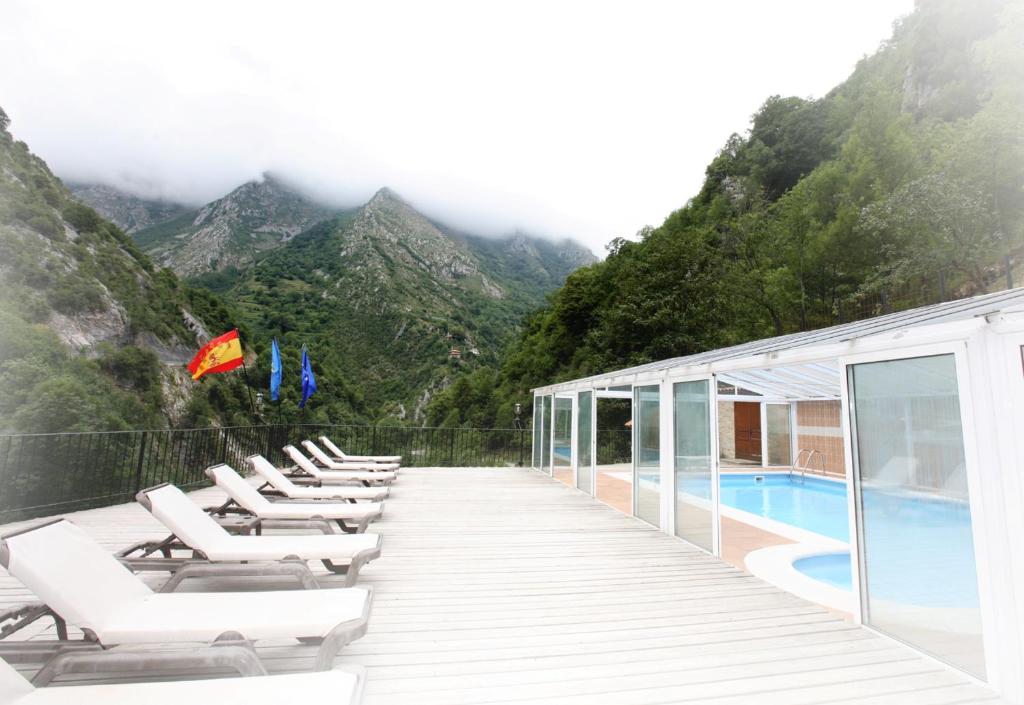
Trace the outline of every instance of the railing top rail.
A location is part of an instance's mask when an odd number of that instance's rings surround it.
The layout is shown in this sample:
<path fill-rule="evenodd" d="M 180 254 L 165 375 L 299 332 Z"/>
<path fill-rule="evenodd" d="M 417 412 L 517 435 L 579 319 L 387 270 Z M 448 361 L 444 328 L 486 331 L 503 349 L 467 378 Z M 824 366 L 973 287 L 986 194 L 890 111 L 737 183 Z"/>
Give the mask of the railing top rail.
<path fill-rule="evenodd" d="M 520 430 L 512 427 L 494 428 L 457 427 L 384 426 L 369 424 L 326 424 L 304 423 L 302 424 L 261 424 L 230 426 L 215 426 L 192 428 L 156 428 L 117 430 L 41 432 L 31 433 L 0 433 L 0 438 L 71 436 L 80 435 L 106 435 L 152 433 L 178 433 L 240 430 L 262 428 L 281 428 L 358 429 L 397 430 L 414 432 L 427 431 L 466 431 L 489 432 L 516 432 Z"/>

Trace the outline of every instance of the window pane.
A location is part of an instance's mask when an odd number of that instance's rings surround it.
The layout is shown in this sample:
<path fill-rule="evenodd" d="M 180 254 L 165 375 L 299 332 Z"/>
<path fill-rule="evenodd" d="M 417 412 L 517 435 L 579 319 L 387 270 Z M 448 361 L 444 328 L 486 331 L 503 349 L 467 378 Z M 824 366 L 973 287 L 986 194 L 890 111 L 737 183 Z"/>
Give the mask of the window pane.
<path fill-rule="evenodd" d="M 554 439 L 553 476 L 557 479 L 572 486 L 571 454 L 572 414 L 573 400 L 569 398 L 560 398 L 556 397 L 554 403 Z"/>
<path fill-rule="evenodd" d="M 543 400 L 542 422 L 543 434 L 541 454 L 541 467 L 550 471 L 551 431 L 552 396 L 545 396 Z"/>
<path fill-rule="evenodd" d="M 535 468 L 541 468 L 541 448 L 543 435 L 542 426 L 542 397 L 535 397 L 533 408 L 533 424 L 532 431 L 533 457 L 532 466 Z"/>
<path fill-rule="evenodd" d="M 675 516 L 677 535 L 709 551 L 713 551 L 712 470 L 710 423 L 710 384 L 705 380 L 676 383 L 673 388 L 674 437 L 674 466 L 676 491 Z"/>
<path fill-rule="evenodd" d="M 634 391 L 634 438 L 636 515 L 658 527 L 660 520 L 660 395 L 658 386 L 637 387 Z"/>
<path fill-rule="evenodd" d="M 855 438 L 856 496 L 862 557 L 861 575 L 865 622 L 982 678 L 985 674 L 981 623 L 955 361 L 954 355 L 939 356 L 854 365 L 849 368 Z"/>
<path fill-rule="evenodd" d="M 787 466 L 791 465 L 791 451 L 790 408 L 789 404 L 767 404 L 766 409 L 768 460 L 768 465 Z"/>
<path fill-rule="evenodd" d="M 593 494 L 592 441 L 592 412 L 593 396 L 592 392 L 579 392 L 578 402 L 577 455 L 577 487 L 586 492 Z"/>

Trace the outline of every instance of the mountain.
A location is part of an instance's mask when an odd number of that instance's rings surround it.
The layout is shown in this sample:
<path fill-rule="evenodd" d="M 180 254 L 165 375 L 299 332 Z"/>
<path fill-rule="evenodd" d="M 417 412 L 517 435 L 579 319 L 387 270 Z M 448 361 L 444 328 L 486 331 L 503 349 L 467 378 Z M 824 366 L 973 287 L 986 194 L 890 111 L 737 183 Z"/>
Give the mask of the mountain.
<path fill-rule="evenodd" d="M 157 269 L 120 228 L 77 200 L 25 144 L 12 138 L 6 113 L 0 108 L 0 389 L 0 433 L 128 429 L 240 421 L 244 389 L 237 380 L 215 380 L 199 387 L 192 384 L 183 366 L 211 330 L 224 330 L 234 325 L 228 310 L 207 292 L 186 286 L 170 271 Z"/>
<path fill-rule="evenodd" d="M 472 370 L 436 396 L 427 409 L 427 423 L 487 425 L 508 421 L 516 401 L 530 413 L 529 388 L 769 336 L 821 327 L 883 312 L 1005 287 L 1007 260 L 1018 283 L 1024 270 L 1024 5 L 1020 0 L 931 0 L 919 2 L 876 53 L 860 61 L 850 77 L 820 99 L 770 96 L 753 116 L 748 132 L 731 136 L 707 168 L 702 189 L 657 227 L 642 229 L 636 241 L 617 240 L 605 261 L 574 271 L 542 310 L 528 319 L 497 370 Z"/>
<path fill-rule="evenodd" d="M 265 173 L 262 179 L 245 183 L 223 197 L 192 211 L 187 211 L 134 232 L 135 242 L 161 266 L 169 267 L 182 276 L 188 277 L 232 269 L 241 269 L 252 263 L 261 253 L 279 246 L 313 225 L 336 215 L 336 210 L 316 203 L 271 175 Z"/>
<path fill-rule="evenodd" d="M 194 210 L 185 205 L 168 201 L 142 198 L 108 185 L 68 182 L 67 187 L 75 198 L 94 209 L 99 214 L 129 234 L 184 216 Z"/>
<path fill-rule="evenodd" d="M 418 423 L 423 419 L 423 408 L 435 392 L 444 387 L 457 370 L 496 364 L 524 314 L 542 305 L 545 295 L 581 262 L 593 262 L 593 254 L 571 242 L 553 244 L 521 234 L 494 240 L 458 234 L 433 222 L 388 189 L 381 189 L 365 206 L 315 226 L 262 258 L 223 293 L 254 332 L 268 339 L 276 335 L 294 359 L 284 367 L 298 368 L 298 348 L 306 343 L 323 376 L 334 383 L 322 386 L 315 413 L 325 419 L 340 419 L 339 404 L 364 407 L 366 418 Z M 258 362 L 261 376 L 270 365 L 263 355 Z M 450 357 L 452 347 L 459 348 L 460 358 Z"/>

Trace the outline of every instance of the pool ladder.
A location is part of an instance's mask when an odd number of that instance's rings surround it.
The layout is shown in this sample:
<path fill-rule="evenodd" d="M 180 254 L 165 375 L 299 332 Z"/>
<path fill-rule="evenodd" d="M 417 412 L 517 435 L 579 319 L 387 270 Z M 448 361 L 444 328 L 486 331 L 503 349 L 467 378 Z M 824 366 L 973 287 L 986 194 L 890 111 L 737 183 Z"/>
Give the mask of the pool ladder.
<path fill-rule="evenodd" d="M 825 456 L 820 450 L 814 449 L 800 449 L 797 455 L 793 467 L 795 471 L 800 471 L 801 481 L 803 482 L 808 471 L 813 471 L 812 463 L 816 455 L 819 459 L 819 471 L 821 475 L 826 475 L 825 464 Z M 805 461 L 801 465 L 801 458 Z"/>

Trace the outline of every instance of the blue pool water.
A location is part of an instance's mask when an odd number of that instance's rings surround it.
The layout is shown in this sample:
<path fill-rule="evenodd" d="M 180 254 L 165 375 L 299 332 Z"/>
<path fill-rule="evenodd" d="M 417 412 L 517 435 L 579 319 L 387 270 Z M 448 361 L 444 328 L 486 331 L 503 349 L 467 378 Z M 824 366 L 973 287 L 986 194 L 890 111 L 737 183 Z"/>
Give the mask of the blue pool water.
<path fill-rule="evenodd" d="M 878 599 L 934 607 L 978 607 L 975 565 L 969 507 L 963 502 L 910 494 L 896 490 L 866 489 L 864 503 L 864 542 L 869 559 L 867 577 L 869 591 Z M 720 499 L 723 504 L 839 540 L 848 541 L 849 529 L 845 483 L 796 475 L 740 473 L 720 475 Z M 846 590 L 852 589 L 849 553 L 835 553 L 809 557 L 796 561 L 793 566 L 810 577 Z M 684 484 L 684 491 L 707 495 L 707 479 L 696 478 L 691 485 Z"/>

